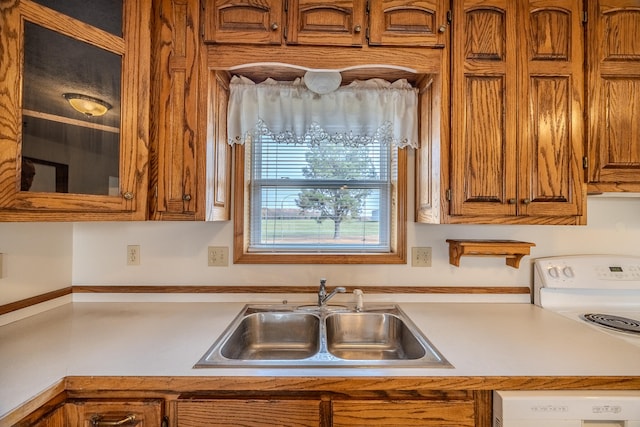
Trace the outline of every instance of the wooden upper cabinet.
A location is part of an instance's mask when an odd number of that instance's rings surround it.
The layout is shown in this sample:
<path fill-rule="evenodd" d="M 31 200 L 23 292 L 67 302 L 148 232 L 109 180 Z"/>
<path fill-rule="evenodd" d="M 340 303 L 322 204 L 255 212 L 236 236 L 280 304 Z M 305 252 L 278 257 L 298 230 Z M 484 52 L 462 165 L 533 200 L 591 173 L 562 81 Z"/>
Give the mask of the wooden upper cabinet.
<path fill-rule="evenodd" d="M 517 198 L 516 143 L 517 127 L 516 122 L 517 102 L 516 45 L 517 39 L 515 2 L 497 0 L 493 1 L 468 1 L 456 2 L 453 14 L 453 49 L 452 102 L 451 187 L 450 216 L 503 216 L 516 214 L 516 204 L 508 202 Z"/>
<path fill-rule="evenodd" d="M 447 14 L 448 8 L 445 2 L 441 0 L 408 1 L 404 0 L 369 0 L 369 45 L 378 45 L 419 46 L 444 46 L 445 42 L 447 23 Z"/>
<path fill-rule="evenodd" d="M 520 87 L 519 96 L 519 168 L 518 191 L 519 195 L 518 214 L 539 217 L 566 217 L 570 224 L 574 219 L 584 221 L 586 190 L 583 178 L 584 136 L 584 44 L 582 19 L 583 3 L 577 0 L 533 0 L 521 4 L 519 26 L 529 37 L 519 39 L 519 81 Z"/>
<path fill-rule="evenodd" d="M 152 49 L 153 77 L 152 128 L 150 174 L 150 194 L 149 198 L 150 218 L 155 219 L 187 220 L 204 219 L 204 142 L 199 123 L 199 106 L 202 98 L 200 84 L 200 43 L 198 27 L 199 3 L 176 0 L 159 0 L 154 3 L 154 24 Z"/>
<path fill-rule="evenodd" d="M 227 125 L 227 109 L 229 98 L 229 88 L 230 76 L 228 72 L 217 70 L 209 70 L 206 89 L 207 97 L 207 122 L 202 124 L 203 130 L 206 126 L 206 221 L 220 221 L 229 220 L 231 215 L 230 205 L 231 201 L 231 146 L 228 142 Z"/>
<path fill-rule="evenodd" d="M 148 23 L 151 18 L 149 2 L 126 0 L 83 9 L 69 1 L 48 2 L 41 0 L 3 0 L 0 16 L 0 142 L 0 220 L 17 221 L 135 220 L 147 218 L 150 75 L 149 56 L 150 35 Z M 89 110 L 81 111 L 91 98 L 92 104 Z"/>
<path fill-rule="evenodd" d="M 281 44 L 283 32 L 285 26 L 282 0 L 205 0 L 204 5 L 204 38 L 205 42 L 222 43 L 263 44 Z"/>
<path fill-rule="evenodd" d="M 588 182 L 590 191 L 640 191 L 640 0 L 595 0 L 588 2 L 587 50 L 589 108 L 588 112 L 589 134 Z"/>
<path fill-rule="evenodd" d="M 574 224 L 583 222 L 585 187 L 582 182 L 583 135 L 582 109 L 583 105 L 583 80 L 582 4 L 579 0 L 514 2 L 505 0 L 469 0 L 455 3 L 454 25 L 452 93 L 452 140 L 450 158 L 449 222 L 526 223 Z"/>
<path fill-rule="evenodd" d="M 446 36 L 448 3 L 444 0 L 333 0 L 206 0 L 204 41 L 214 43 L 315 45 L 320 46 L 362 46 L 367 44 L 379 46 L 421 46 L 440 47 L 444 45 Z"/>
<path fill-rule="evenodd" d="M 366 17 L 366 0 L 340 0 L 331 2 L 314 0 L 289 0 L 289 7 L 287 12 L 288 22 L 286 41 L 291 44 L 349 46 L 360 46 L 365 43 Z"/>

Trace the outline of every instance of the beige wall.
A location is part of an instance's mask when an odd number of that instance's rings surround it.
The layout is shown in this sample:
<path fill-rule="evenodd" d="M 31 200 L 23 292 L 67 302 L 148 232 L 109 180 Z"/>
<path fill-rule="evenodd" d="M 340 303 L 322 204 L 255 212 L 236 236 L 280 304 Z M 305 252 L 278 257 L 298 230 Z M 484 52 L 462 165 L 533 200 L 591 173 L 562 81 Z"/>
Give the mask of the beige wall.
<path fill-rule="evenodd" d="M 72 255 L 73 225 L 69 223 L 0 223 L 0 253 L 3 253 L 2 278 L 0 278 L 0 305 L 37 295 L 69 286 L 72 280 Z"/>
<path fill-rule="evenodd" d="M 0 252 L 4 253 L 3 276 L 0 280 L 0 305 L 76 284 L 105 285 L 115 284 L 120 285 L 316 285 L 321 277 L 328 278 L 329 285 L 362 286 L 367 285 L 390 286 L 408 285 L 423 286 L 528 286 L 531 282 L 531 260 L 536 257 L 584 253 L 606 253 L 640 255 L 640 198 L 588 198 L 588 226 L 512 226 L 408 224 L 408 246 L 429 246 L 433 248 L 433 267 L 421 268 L 405 265 L 384 266 L 366 265 L 231 265 L 227 267 L 207 267 L 207 246 L 232 246 L 232 223 L 176 222 L 34 223 L 0 223 Z M 448 238 L 471 238 L 514 239 L 535 242 L 531 257 L 524 257 L 519 270 L 506 266 L 503 258 L 462 258 L 460 268 L 448 264 Z M 126 248 L 128 244 L 141 245 L 141 265 L 126 266 Z"/>
<path fill-rule="evenodd" d="M 433 250 L 433 267 L 420 268 L 409 265 L 386 266 L 364 265 L 231 265 L 227 267 L 207 267 L 207 246 L 232 246 L 232 222 L 218 223 L 149 222 L 139 223 L 78 223 L 74 225 L 74 242 L 73 283 L 100 285 L 116 284 L 235 285 L 316 285 L 320 277 L 326 277 L 330 285 L 380 285 L 385 286 L 408 285 L 431 285 L 464 286 L 469 285 L 526 286 L 531 283 L 531 258 L 564 254 L 589 253 L 640 254 L 640 199 L 622 198 L 609 199 L 590 198 L 588 204 L 588 226 L 512 226 L 408 224 L 409 246 L 431 246 Z M 523 240 L 536 243 L 531 256 L 524 258 L 519 270 L 506 266 L 503 258 L 462 258 L 460 268 L 448 264 L 448 238 L 478 238 Z M 137 266 L 126 266 L 126 247 L 129 243 L 141 246 L 141 264 Z"/>

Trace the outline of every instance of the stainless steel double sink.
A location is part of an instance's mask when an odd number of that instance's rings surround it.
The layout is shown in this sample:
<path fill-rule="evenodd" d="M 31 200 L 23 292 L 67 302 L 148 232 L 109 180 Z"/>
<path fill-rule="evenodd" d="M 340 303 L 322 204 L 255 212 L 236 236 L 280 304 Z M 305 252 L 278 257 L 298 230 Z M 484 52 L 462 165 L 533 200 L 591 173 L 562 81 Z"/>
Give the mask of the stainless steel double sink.
<path fill-rule="evenodd" d="M 194 367 L 198 368 L 221 367 L 401 367 L 448 368 L 452 367 L 399 307 L 395 305 L 369 305 L 362 312 L 345 306 L 279 305 L 246 305 L 239 314 Z"/>

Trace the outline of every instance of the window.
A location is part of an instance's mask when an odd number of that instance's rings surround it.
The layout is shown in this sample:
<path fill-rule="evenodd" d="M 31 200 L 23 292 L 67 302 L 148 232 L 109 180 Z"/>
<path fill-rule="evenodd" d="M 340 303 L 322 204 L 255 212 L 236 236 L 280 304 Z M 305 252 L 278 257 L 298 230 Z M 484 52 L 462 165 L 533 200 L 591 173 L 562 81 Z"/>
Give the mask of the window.
<path fill-rule="evenodd" d="M 381 91 L 378 80 L 375 88 L 362 88 L 358 82 L 331 94 L 320 96 L 311 92 L 298 82 L 268 82 L 259 86 L 235 77 L 232 81 L 228 117 L 229 137 L 236 146 L 235 261 L 243 263 L 405 263 L 405 252 L 406 148 L 417 133 L 416 93 L 409 85 L 394 91 L 386 81 Z M 395 101 L 404 102 L 400 109 L 400 122 L 415 127 L 415 134 L 410 130 L 407 137 L 395 127 L 384 110 Z M 403 99 L 409 93 L 409 103 Z"/>

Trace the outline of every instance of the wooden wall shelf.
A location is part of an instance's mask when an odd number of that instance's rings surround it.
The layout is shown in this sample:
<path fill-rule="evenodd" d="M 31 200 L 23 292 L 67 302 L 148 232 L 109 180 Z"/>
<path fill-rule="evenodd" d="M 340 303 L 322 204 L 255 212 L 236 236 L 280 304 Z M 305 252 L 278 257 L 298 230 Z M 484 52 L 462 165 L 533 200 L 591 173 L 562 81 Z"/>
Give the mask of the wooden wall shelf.
<path fill-rule="evenodd" d="M 449 261 L 451 265 L 459 266 L 461 256 L 484 256 L 505 257 L 507 265 L 518 269 L 520 261 L 525 255 L 530 255 L 530 247 L 535 246 L 534 243 L 510 240 L 467 240 L 447 239 L 449 246 Z"/>

